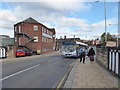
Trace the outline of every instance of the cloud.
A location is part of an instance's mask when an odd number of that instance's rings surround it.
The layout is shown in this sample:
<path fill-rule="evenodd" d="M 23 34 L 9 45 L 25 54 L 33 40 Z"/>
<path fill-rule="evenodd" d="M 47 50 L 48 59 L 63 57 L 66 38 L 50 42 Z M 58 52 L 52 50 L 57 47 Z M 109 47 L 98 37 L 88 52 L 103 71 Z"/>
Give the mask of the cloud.
<path fill-rule="evenodd" d="M 0 34 L 3 35 L 7 35 L 13 37 L 14 35 L 13 36 L 14 32 L 15 31 L 8 29 L 0 29 Z"/>
<path fill-rule="evenodd" d="M 12 9 L 7 9 L 9 10 L 3 9 L 1 9 L 0 12 L 2 15 L 0 17 L 0 21 L 1 19 L 2 23 L 0 27 L 0 31 L 3 31 L 4 29 L 4 34 L 6 33 L 10 35 L 12 37 L 14 36 L 13 29 L 13 25 L 23 20 L 29 18 L 27 17 L 32 17 L 38 21 L 39 22 L 47 26 L 48 27 L 53 27 L 55 28 L 57 33 L 57 37 L 65 35 L 69 37 L 73 37 L 74 31 L 75 29 L 79 29 L 80 30 L 76 32 L 76 35 L 84 34 L 83 36 L 87 34 L 86 33 L 90 32 L 92 33 L 91 35 L 95 33 L 93 32 L 100 32 L 98 33 L 104 32 L 101 30 L 104 30 L 104 21 L 97 22 L 92 24 L 88 24 L 88 23 L 87 19 L 83 19 L 72 17 L 68 17 L 74 14 L 72 13 L 78 13 L 84 11 L 90 10 L 92 6 L 89 4 L 83 2 L 77 3 L 79 2 L 74 2 L 71 0 L 71 2 L 64 2 L 64 3 L 60 1 L 61 2 L 41 2 L 37 3 L 33 2 L 32 3 L 28 2 L 10 3 L 9 4 L 11 5 Z M 114 20 L 114 19 L 112 19 L 107 21 L 110 23 L 116 22 Z M 7 32 L 5 31 L 10 30 Z"/>
<path fill-rule="evenodd" d="M 71 12 L 76 11 L 87 10 L 91 7 L 88 5 L 88 7 L 85 3 L 69 2 L 71 3 L 65 2 L 66 3 L 58 2 L 44 2 L 38 3 L 32 2 L 34 3 L 26 2 L 20 2 L 18 3 L 9 3 L 12 8 L 7 10 L 8 9 L 0 9 L 0 19 L 2 22 L 2 24 L 0 26 L 0 30 L 4 30 L 6 29 L 13 30 L 13 25 L 18 22 L 22 20 L 26 19 L 31 16 L 32 17 L 40 22 L 44 24 L 46 24 L 51 27 L 52 27 L 51 24 L 55 24 L 57 28 L 58 27 L 61 27 L 66 28 L 66 25 L 69 26 L 71 25 L 72 27 L 72 23 L 79 21 L 85 21 L 83 20 L 78 20 L 74 18 L 67 18 L 67 16 L 69 16 Z M 69 24 L 69 25 L 66 24 L 70 23 Z"/>
<path fill-rule="evenodd" d="M 97 0 L 2 0 L 2 2 L 79 2 L 77 3 L 82 2 L 95 2 Z M 119 0 L 109 0 L 106 2 L 119 2 Z"/>

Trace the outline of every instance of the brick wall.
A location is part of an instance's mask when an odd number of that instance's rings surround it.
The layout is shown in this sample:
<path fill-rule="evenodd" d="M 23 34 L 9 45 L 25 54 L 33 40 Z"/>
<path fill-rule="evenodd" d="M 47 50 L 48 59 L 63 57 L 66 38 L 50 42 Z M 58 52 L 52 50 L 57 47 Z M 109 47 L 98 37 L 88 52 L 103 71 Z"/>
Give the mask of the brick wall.
<path fill-rule="evenodd" d="M 103 66 L 108 67 L 108 55 L 107 48 L 104 47 L 100 48 L 97 47 L 96 50 L 96 60 L 102 64 Z"/>
<path fill-rule="evenodd" d="M 45 37 L 46 39 L 46 42 L 44 42 L 42 41 L 42 37 L 43 37 L 45 36 L 42 36 L 42 27 L 46 28 L 47 30 L 52 32 L 53 34 L 53 31 L 50 31 L 52 30 L 43 25 L 39 24 L 24 23 L 18 23 L 18 24 L 14 26 L 14 28 L 17 27 L 16 30 L 15 34 L 15 38 L 17 39 L 15 43 L 15 45 L 16 47 L 14 48 L 18 48 L 19 43 L 20 45 L 24 45 L 29 39 L 24 36 L 19 36 L 17 35 L 18 31 L 20 34 L 20 32 L 26 34 L 31 37 L 34 38 L 34 36 L 37 36 L 38 38 L 38 42 L 32 42 L 32 41 L 26 44 L 27 47 L 34 51 L 40 50 L 41 53 L 47 53 L 55 51 L 54 50 L 53 48 L 55 45 L 54 46 L 55 42 L 55 37 L 51 38 Z M 38 30 L 36 31 L 33 30 L 33 26 L 36 25 L 38 26 Z M 21 47 L 20 49 L 22 49 Z"/>

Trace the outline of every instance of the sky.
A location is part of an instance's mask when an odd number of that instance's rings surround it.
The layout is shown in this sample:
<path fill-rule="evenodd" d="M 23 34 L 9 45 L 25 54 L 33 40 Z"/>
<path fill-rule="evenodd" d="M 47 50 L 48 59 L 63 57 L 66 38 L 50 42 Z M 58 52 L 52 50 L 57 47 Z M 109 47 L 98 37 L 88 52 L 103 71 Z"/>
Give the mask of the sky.
<path fill-rule="evenodd" d="M 0 29 L 0 35 L 9 35 L 10 37 L 14 37 L 14 27 L 13 25 L 30 17 L 34 18 L 36 20 L 41 23 L 50 28 L 55 28 L 56 32 L 56 38 L 58 38 L 66 36 L 69 38 L 72 38 L 74 34 L 76 38 L 91 40 L 92 39 L 99 38 L 101 34 L 105 32 L 105 27 L 104 20 L 105 22 L 104 7 L 104 0 L 100 0 L 100 2 L 95 3 L 95 0 L 89 0 L 89 2 L 85 0 L 77 1 L 79 0 L 71 0 L 67 1 L 61 0 L 54 1 L 56 0 L 39 0 L 41 1 L 35 0 L 29 0 L 29 2 L 26 2 L 21 0 L 19 1 L 9 0 L 9 2 L 6 0 L 7 1 L 2 0 L 2 2 L 0 2 L 0 22 L 1 20 Z M 117 0 L 112 0 L 108 2 L 108 0 L 106 0 L 106 8 L 107 28 L 107 32 L 109 32 L 111 34 L 117 34 L 118 30 L 118 4 Z"/>

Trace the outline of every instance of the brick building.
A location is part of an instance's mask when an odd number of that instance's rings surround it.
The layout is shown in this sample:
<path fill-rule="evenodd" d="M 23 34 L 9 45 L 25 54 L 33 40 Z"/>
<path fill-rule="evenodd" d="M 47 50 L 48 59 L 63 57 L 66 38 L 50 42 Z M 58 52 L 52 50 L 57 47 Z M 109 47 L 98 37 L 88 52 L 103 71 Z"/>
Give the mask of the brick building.
<path fill-rule="evenodd" d="M 15 40 L 14 38 L 15 44 L 15 49 L 13 50 L 18 49 L 26 49 L 31 50 L 37 53 L 37 54 L 42 53 L 46 53 L 54 51 L 55 43 L 55 29 L 53 28 L 49 28 L 42 24 L 30 17 L 29 18 L 14 25 L 14 34 Z"/>

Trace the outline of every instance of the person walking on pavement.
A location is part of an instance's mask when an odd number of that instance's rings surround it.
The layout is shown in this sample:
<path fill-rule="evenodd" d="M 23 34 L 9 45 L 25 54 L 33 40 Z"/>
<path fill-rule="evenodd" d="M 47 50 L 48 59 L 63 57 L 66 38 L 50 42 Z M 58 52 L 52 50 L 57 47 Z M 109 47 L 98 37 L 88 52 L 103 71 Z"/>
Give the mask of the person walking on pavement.
<path fill-rule="evenodd" d="M 84 61 L 82 62 L 85 63 L 85 58 L 87 50 L 86 51 L 85 47 L 81 48 L 80 49 L 80 62 Z"/>
<path fill-rule="evenodd" d="M 93 48 L 91 48 L 88 52 L 87 56 L 90 58 L 90 61 L 94 61 L 95 50 L 94 52 Z"/>

